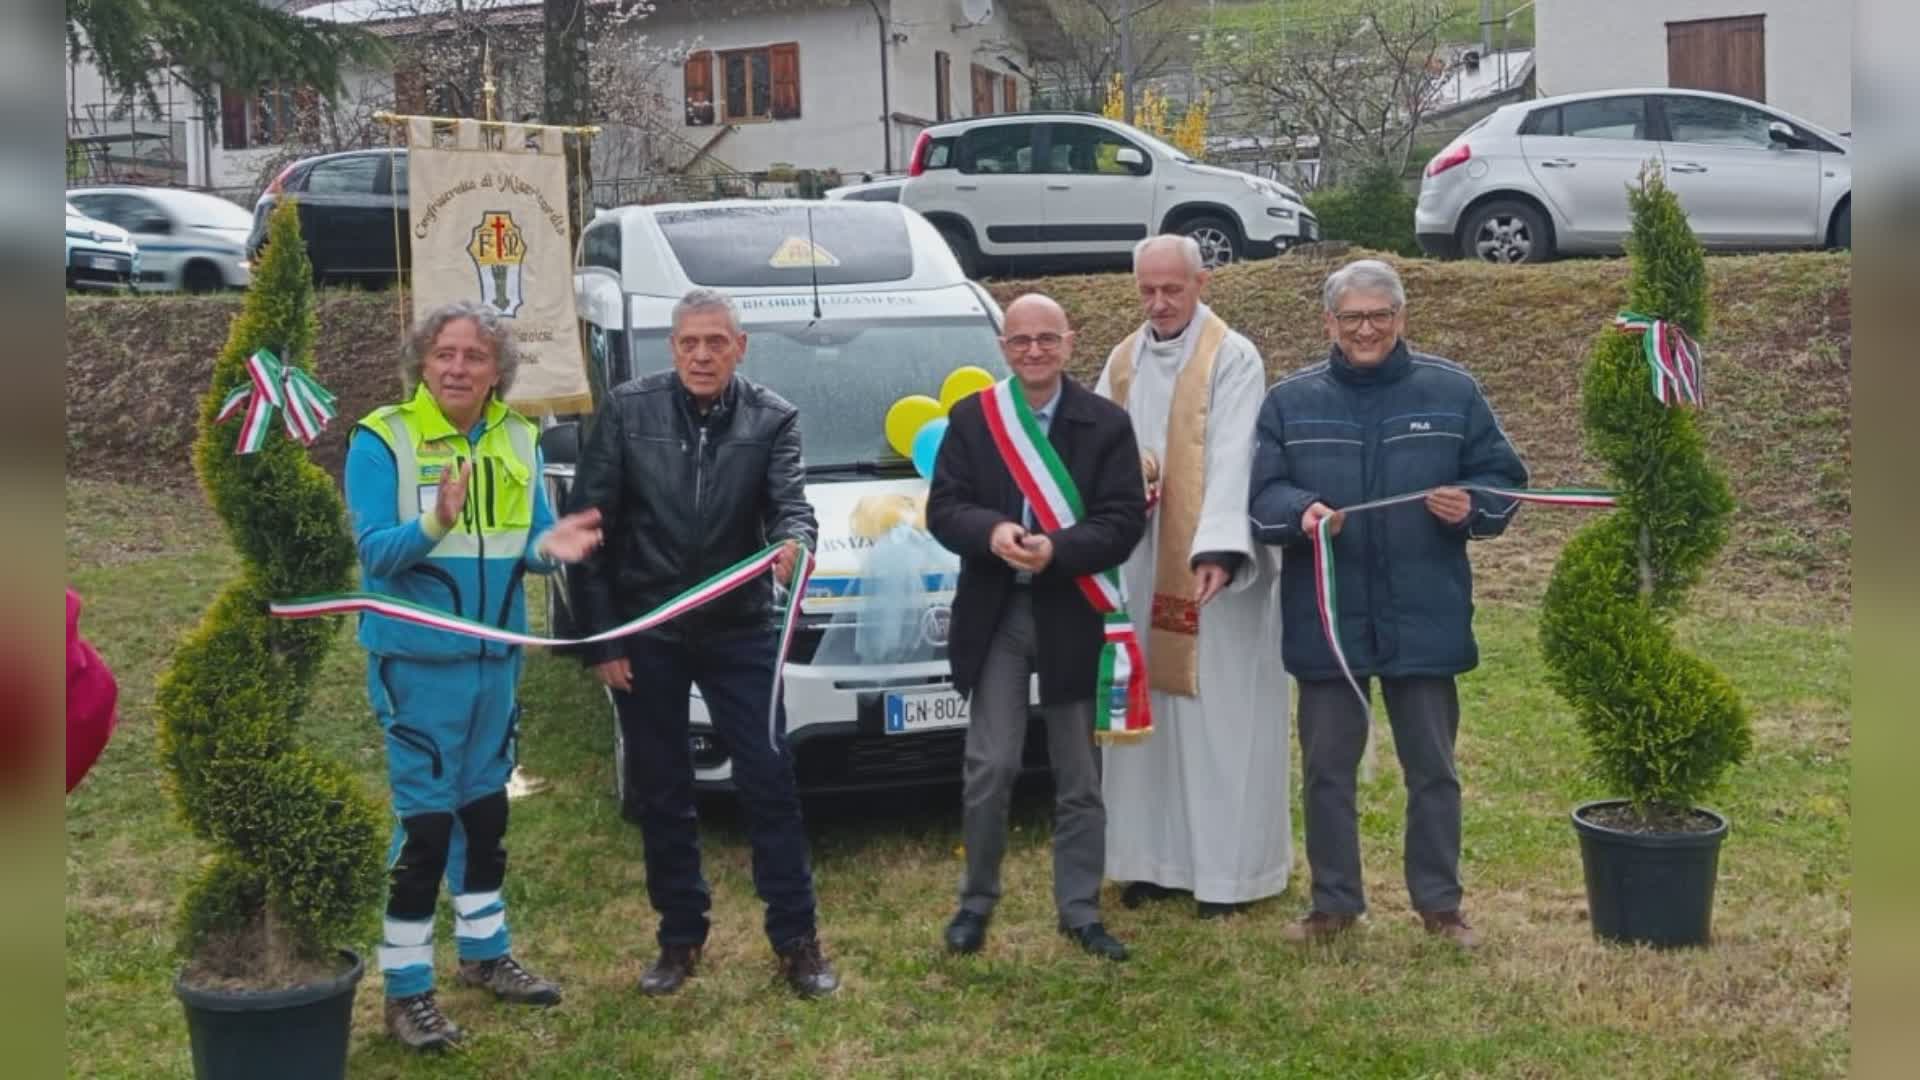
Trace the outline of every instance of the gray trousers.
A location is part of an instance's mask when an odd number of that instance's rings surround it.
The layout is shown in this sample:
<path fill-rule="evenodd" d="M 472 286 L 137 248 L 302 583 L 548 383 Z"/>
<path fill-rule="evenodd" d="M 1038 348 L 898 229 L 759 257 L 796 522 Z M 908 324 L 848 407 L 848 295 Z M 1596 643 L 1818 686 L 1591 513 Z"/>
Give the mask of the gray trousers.
<path fill-rule="evenodd" d="M 991 640 L 979 681 L 971 696 L 965 753 L 962 831 L 967 865 L 959 894 L 962 909 L 984 916 L 990 915 L 1002 893 L 1000 869 L 1007 843 L 1009 809 L 1013 788 L 1020 773 L 1029 715 L 1030 687 L 1036 653 L 1031 593 L 1015 589 Z M 1101 759 L 1093 743 L 1091 699 L 1042 709 L 1056 793 L 1053 838 L 1054 893 L 1061 925 L 1073 929 L 1098 921 L 1098 895 L 1104 867 L 1105 815 L 1101 784 Z"/>
<path fill-rule="evenodd" d="M 1396 749 L 1407 789 L 1404 872 L 1413 907 L 1420 912 L 1453 911 L 1460 907 L 1459 865 L 1462 803 L 1453 753 L 1459 722 L 1457 687 L 1451 676 L 1380 680 Z M 1356 803 L 1357 772 L 1368 737 L 1365 712 L 1345 680 L 1299 680 L 1298 724 L 1303 760 L 1306 845 L 1311 872 L 1313 910 L 1336 914 L 1358 914 L 1365 910 Z M 1372 679 L 1362 678 L 1361 687 L 1370 693 Z"/>

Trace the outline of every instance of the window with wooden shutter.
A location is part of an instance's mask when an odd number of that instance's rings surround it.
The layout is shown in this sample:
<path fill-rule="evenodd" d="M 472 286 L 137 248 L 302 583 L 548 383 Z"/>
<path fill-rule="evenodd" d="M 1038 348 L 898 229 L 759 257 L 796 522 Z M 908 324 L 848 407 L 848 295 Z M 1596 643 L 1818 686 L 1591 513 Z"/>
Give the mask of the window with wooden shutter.
<path fill-rule="evenodd" d="M 796 42 L 770 46 L 770 69 L 772 85 L 771 114 L 774 119 L 792 119 L 801 116 L 801 97 L 799 63 L 799 50 Z"/>
<path fill-rule="evenodd" d="M 395 69 L 393 76 L 394 111 L 406 115 L 421 115 L 427 111 L 427 96 L 424 76 L 420 70 L 416 69 Z"/>
<path fill-rule="evenodd" d="M 936 50 L 934 67 L 936 110 L 936 121 L 944 122 L 952 119 L 951 80 L 951 59 L 948 53 Z"/>
<path fill-rule="evenodd" d="M 713 53 L 706 51 L 698 51 L 688 55 L 684 67 L 685 111 L 687 124 L 693 126 L 712 125 L 715 116 L 713 84 Z"/>
<path fill-rule="evenodd" d="M 230 151 L 247 148 L 247 122 L 251 95 L 224 85 L 220 89 L 222 148 Z"/>
<path fill-rule="evenodd" d="M 971 65 L 972 115 L 979 116 L 993 114 L 994 82 L 993 74 L 989 69 L 976 65 Z"/>
<path fill-rule="evenodd" d="M 1018 111 L 1018 82 L 1016 76 L 1009 74 L 1003 77 L 1002 111 L 1010 113 Z"/>
<path fill-rule="evenodd" d="M 1764 15 L 1743 16 L 1668 23 L 1668 84 L 1675 88 L 1697 89 L 1727 93 L 1761 102 L 1766 101 L 1765 43 Z"/>

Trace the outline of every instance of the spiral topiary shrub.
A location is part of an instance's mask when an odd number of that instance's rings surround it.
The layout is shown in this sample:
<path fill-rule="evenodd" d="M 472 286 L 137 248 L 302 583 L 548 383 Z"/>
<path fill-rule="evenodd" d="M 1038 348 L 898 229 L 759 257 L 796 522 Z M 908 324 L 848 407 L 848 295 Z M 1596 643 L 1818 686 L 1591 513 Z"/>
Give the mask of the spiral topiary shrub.
<path fill-rule="evenodd" d="M 1616 796 L 1627 798 L 1642 823 L 1679 821 L 1749 752 L 1749 720 L 1735 688 L 1719 671 L 1676 646 L 1670 620 L 1727 536 L 1733 501 L 1722 473 L 1708 461 L 1692 408 L 1666 406 L 1654 397 L 1640 337 L 1609 328 L 1596 341 L 1583 383 L 1583 425 L 1589 448 L 1607 467 L 1620 509 L 1583 529 L 1564 549 L 1546 592 L 1540 634 L 1551 685 L 1574 709 L 1590 753 L 1591 773 Z M 1630 309 L 1677 325 L 1698 339 L 1709 323 L 1704 255 L 1673 192 L 1650 170 L 1628 194 L 1632 213 Z"/>
<path fill-rule="evenodd" d="M 269 617 L 268 600 L 350 589 L 356 557 L 339 496 L 329 478 L 280 427 L 279 417 L 258 453 L 236 454 L 238 419 L 215 423 L 223 401 L 234 388 L 249 384 L 246 361 L 260 347 L 310 372 L 315 326 L 310 266 L 290 200 L 271 217 L 267 245 L 202 400 L 194 454 L 197 475 L 242 562 L 241 577 L 226 587 L 177 650 L 158 687 L 159 747 L 177 805 L 194 835 L 213 848 L 187 893 L 181 912 L 182 947 L 189 957 L 189 975 L 262 987 L 287 984 L 332 968 L 337 948 L 367 927 L 382 889 L 383 821 L 375 805 L 341 764 L 316 757 L 297 737 L 319 665 L 340 630 L 331 620 L 289 621 Z"/>

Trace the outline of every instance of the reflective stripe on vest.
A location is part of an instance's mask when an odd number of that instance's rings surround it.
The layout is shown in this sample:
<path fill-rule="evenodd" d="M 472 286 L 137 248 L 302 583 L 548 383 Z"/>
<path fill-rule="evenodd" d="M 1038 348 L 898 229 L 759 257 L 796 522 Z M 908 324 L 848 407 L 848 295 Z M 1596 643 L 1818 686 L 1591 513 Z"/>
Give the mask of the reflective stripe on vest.
<path fill-rule="evenodd" d="M 483 452 L 474 453 L 475 470 L 470 480 L 464 516 L 431 550 L 430 558 L 478 557 L 490 551 L 494 557 L 518 556 L 524 551 L 530 530 L 538 476 L 534 476 L 535 444 L 528 427 L 509 416 L 501 419 L 511 453 L 525 475 L 525 484 L 513 485 L 511 475 L 490 475 L 487 466 L 497 461 L 504 471 L 509 463 Z M 407 523 L 432 510 L 437 500 L 438 477 L 465 454 L 424 453 L 404 414 L 404 407 L 370 416 L 383 428 L 395 460 L 397 520 Z M 474 450 L 481 451 L 493 436 L 494 429 L 488 429 Z"/>

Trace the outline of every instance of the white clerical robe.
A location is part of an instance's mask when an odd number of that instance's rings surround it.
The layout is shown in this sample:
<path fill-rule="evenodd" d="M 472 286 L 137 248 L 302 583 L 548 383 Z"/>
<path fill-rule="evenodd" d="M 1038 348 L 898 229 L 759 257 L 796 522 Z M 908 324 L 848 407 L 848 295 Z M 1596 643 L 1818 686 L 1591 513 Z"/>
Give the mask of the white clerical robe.
<path fill-rule="evenodd" d="M 1291 868 L 1288 767 L 1290 690 L 1281 662 L 1281 615 L 1277 561 L 1252 541 L 1247 509 L 1257 415 L 1267 385 L 1263 363 L 1255 347 L 1239 333 L 1228 333 L 1215 359 L 1205 453 L 1205 490 L 1192 553 L 1233 552 L 1244 557 L 1230 585 L 1199 611 L 1197 698 L 1152 691 L 1153 734 L 1141 743 L 1109 746 L 1105 751 L 1104 792 L 1107 815 L 1106 877 L 1119 882 L 1143 881 L 1192 892 L 1201 902 L 1240 903 L 1282 893 Z M 1207 311 L 1203 305 L 1181 337 L 1161 343 L 1143 326 L 1127 403 L 1140 448 L 1163 464 L 1176 378 L 1188 361 Z M 1129 609 L 1144 620 L 1152 609 L 1158 518 L 1153 515 L 1143 539 L 1123 569 Z M 1109 373 L 1103 370 L 1097 392 L 1110 395 Z"/>

